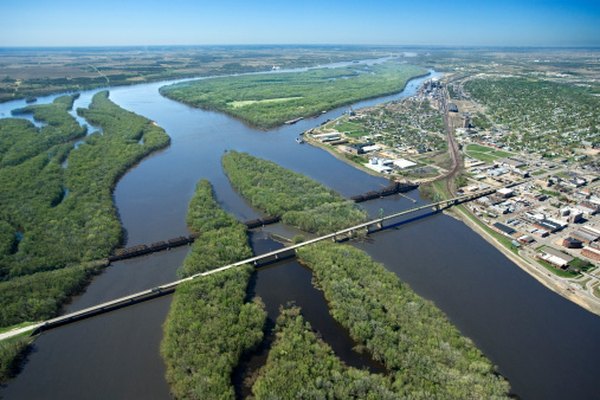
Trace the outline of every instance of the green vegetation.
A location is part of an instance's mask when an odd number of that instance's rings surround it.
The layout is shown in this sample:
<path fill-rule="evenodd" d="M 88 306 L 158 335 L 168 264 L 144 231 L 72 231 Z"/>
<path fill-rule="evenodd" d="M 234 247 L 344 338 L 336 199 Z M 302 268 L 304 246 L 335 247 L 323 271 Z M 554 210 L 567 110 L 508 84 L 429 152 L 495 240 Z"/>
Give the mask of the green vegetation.
<path fill-rule="evenodd" d="M 473 99 L 486 106 L 486 114 L 494 123 L 506 125 L 512 132 L 499 138 L 502 142 L 519 151 L 533 151 L 552 154 L 568 154 L 573 148 L 581 147 L 583 141 L 598 143 L 598 134 L 600 127 L 600 97 L 596 96 L 593 88 L 578 85 L 521 77 L 489 77 L 467 81 L 464 88 L 469 92 Z"/>
<path fill-rule="evenodd" d="M 316 233 L 329 233 L 361 222 L 366 219 L 366 214 L 356 206 L 353 202 L 345 200 L 335 192 L 304 176 L 281 167 L 274 163 L 254 157 L 248 154 L 231 151 L 223 156 L 222 163 L 225 171 L 232 184 L 252 205 L 273 216 L 281 216 L 283 222 L 297 227 L 305 231 Z"/>
<path fill-rule="evenodd" d="M 62 96 L 55 99 L 52 104 L 40 105 L 34 105 L 13 111 L 13 115 L 32 114 L 35 120 L 46 123 L 43 128 L 37 129 L 25 119 L 3 119 L 0 123 L 0 167 L 13 166 L 21 163 L 53 147 L 85 136 L 86 131 L 68 112 L 71 108 L 76 96 Z"/>
<path fill-rule="evenodd" d="M 161 352 L 167 366 L 167 379 L 176 398 L 195 399 L 232 399 L 236 396 L 230 378 L 233 370 L 243 354 L 258 345 L 262 339 L 266 315 L 264 307 L 258 298 L 252 302 L 247 302 L 247 286 L 253 270 L 252 266 L 243 266 L 186 283 L 178 287 L 164 328 L 164 336 L 161 345 Z M 206 181 L 200 181 L 190 205 L 187 221 L 191 229 L 200 233 L 184 263 L 182 274 L 185 276 L 234 262 L 251 254 L 245 233 L 245 226 L 219 208 L 214 198 L 211 185 Z M 238 232 L 244 232 L 242 238 Z"/>
<path fill-rule="evenodd" d="M 100 268 L 96 263 L 82 266 L 69 267 L 58 270 L 41 272 L 27 276 L 19 277 L 0 283 L 0 326 L 9 326 L 24 321 L 37 321 L 45 319 L 57 314 L 63 303 L 73 295 L 79 293 L 86 285 L 93 275 L 99 272 Z"/>
<path fill-rule="evenodd" d="M 197 185 L 195 194 L 190 203 L 187 218 L 187 223 L 191 230 L 199 235 L 192 245 L 192 250 L 186 258 L 179 272 L 180 276 L 184 277 L 216 268 L 237 261 L 251 257 L 252 253 L 247 241 L 246 227 L 229 214 L 222 210 L 213 197 L 212 187 L 208 181 L 202 180 Z"/>
<path fill-rule="evenodd" d="M 467 155 L 473 158 L 486 162 L 490 163 L 496 161 L 497 159 L 509 157 L 514 154 L 503 151 L 494 149 L 493 148 L 476 144 L 468 144 L 465 151 Z"/>
<path fill-rule="evenodd" d="M 0 278 L 4 281 L 0 299 L 3 306 L 1 325 L 52 317 L 68 297 L 82 288 L 95 267 L 71 267 L 81 263 L 106 257 L 120 241 L 122 232 L 112 198 L 112 189 L 119 177 L 136 162 L 151 152 L 168 144 L 170 140 L 163 130 L 145 118 L 122 109 L 109 100 L 107 91 L 95 95 L 89 110 L 77 110 L 93 124 L 103 128 L 103 134 L 96 133 L 81 139 L 81 145 L 75 150 L 72 141 L 84 135 L 85 131 L 68 112 L 76 96 L 61 96 L 51 104 L 30 106 L 17 113 L 32 113 L 36 119 L 47 124 L 38 129 L 28 121 L 20 119 L 0 119 L 0 183 L 3 189 L 0 194 Z M 63 272 L 43 274 L 39 272 L 66 268 Z"/>
<path fill-rule="evenodd" d="M 581 271 L 586 272 L 593 268 L 594 268 L 593 264 L 587 261 L 577 257 L 575 257 L 569 264 L 569 269 L 577 272 Z"/>
<path fill-rule="evenodd" d="M 13 377 L 19 369 L 21 362 L 25 356 L 30 345 L 33 339 L 25 334 L 1 341 L 0 344 L 0 384 L 4 383 Z"/>
<path fill-rule="evenodd" d="M 442 114 L 431 105 L 429 101 L 416 98 L 407 98 L 400 101 L 391 102 L 378 106 L 357 112 L 356 116 L 344 116 L 326 126 L 347 134 L 352 138 L 360 138 L 365 135 L 372 141 L 383 144 L 387 146 L 406 150 L 411 149 L 421 153 L 432 151 L 445 151 L 447 147 L 445 136 L 445 129 Z"/>
<path fill-rule="evenodd" d="M 397 276 L 372 260 L 363 252 L 349 246 L 324 242 L 299 249 L 298 256 L 301 262 L 313 270 L 313 279 L 322 290 L 329 304 L 332 316 L 350 332 L 351 336 L 371 353 L 374 359 L 383 363 L 391 373 L 393 391 L 400 397 L 424 399 L 506 398 L 509 388 L 507 382 L 496 374 L 494 367 L 473 344 L 469 339 L 461 336 L 459 332 L 434 305 L 415 294 L 408 286 L 400 282 Z"/>
<path fill-rule="evenodd" d="M 3 61 L 0 65 L 0 102 L 21 98 L 68 91 L 76 91 L 95 87 L 116 86 L 180 78 L 268 71 L 275 66 L 282 68 L 310 67 L 324 64 L 389 56 L 389 50 L 352 46 L 343 47 L 335 46 L 172 46 L 149 47 L 144 46 L 95 49 L 78 48 L 58 49 L 3 49 Z"/>
<path fill-rule="evenodd" d="M 359 65 L 334 69 L 323 68 L 302 72 L 241 76 L 209 79 L 180 83 L 160 88 L 161 94 L 173 99 L 197 107 L 221 111 L 261 128 L 272 128 L 294 118 L 312 116 L 327 110 L 364 99 L 395 93 L 402 90 L 410 78 L 427 73 L 427 71 L 419 67 L 393 62 L 371 66 Z"/>
<path fill-rule="evenodd" d="M 276 339 L 269 353 L 267 362 L 253 388 L 253 394 L 257 400 L 266 399 L 365 399 L 380 400 L 397 398 L 390 389 L 389 378 L 345 366 L 335 355 L 330 347 L 316 336 L 308 323 L 304 321 L 297 307 L 281 311 L 277 321 Z"/>
<path fill-rule="evenodd" d="M 567 278 L 572 278 L 576 277 L 580 274 L 569 270 L 565 270 L 561 269 L 546 261 L 538 258 L 536 260 L 538 263 L 549 271 L 556 275 L 560 277 Z"/>

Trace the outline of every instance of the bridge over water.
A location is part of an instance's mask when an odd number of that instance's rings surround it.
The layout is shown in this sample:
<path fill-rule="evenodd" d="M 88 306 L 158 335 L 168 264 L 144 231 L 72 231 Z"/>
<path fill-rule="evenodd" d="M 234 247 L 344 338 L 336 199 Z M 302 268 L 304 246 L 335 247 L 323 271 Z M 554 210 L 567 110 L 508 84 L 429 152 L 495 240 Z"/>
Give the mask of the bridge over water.
<path fill-rule="evenodd" d="M 354 238 L 359 231 L 369 234 L 386 229 L 392 228 L 416 219 L 435 214 L 449 207 L 471 201 L 481 197 L 495 193 L 498 188 L 493 188 L 413 208 L 381 217 L 344 229 L 267 253 L 259 255 L 175 281 L 87 308 L 24 327 L 0 334 L 0 340 L 2 340 L 28 332 L 37 333 L 111 311 L 173 293 L 178 286 L 185 283 L 247 264 L 258 266 L 272 263 L 284 259 L 294 257 L 297 249 L 325 240 L 342 241 Z M 430 212 L 418 215 L 414 218 L 407 221 L 400 218 L 426 210 Z M 523 183 L 528 180 L 524 180 L 510 185 L 510 187 Z"/>

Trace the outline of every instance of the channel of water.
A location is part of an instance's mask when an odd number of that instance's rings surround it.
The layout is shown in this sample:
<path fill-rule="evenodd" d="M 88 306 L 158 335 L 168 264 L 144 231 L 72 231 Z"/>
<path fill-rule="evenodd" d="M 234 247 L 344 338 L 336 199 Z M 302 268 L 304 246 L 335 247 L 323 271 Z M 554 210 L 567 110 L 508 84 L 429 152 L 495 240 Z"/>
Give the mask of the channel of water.
<path fill-rule="evenodd" d="M 525 399 L 592 399 L 600 393 L 598 358 L 600 354 L 600 318 L 546 289 L 459 221 L 444 215 L 436 215 L 380 234 L 356 245 L 384 264 L 421 295 L 433 301 L 465 335 L 469 336 L 509 380 L 515 393 Z M 110 98 L 121 106 L 152 119 L 165 129 L 173 139 L 170 147 L 145 159 L 118 182 L 114 195 L 130 246 L 186 234 L 185 214 L 196 183 L 201 178 L 210 179 L 221 205 L 242 221 L 260 216 L 230 186 L 220 167 L 220 157 L 225 150 L 245 151 L 311 177 L 347 196 L 374 189 L 386 184 L 384 179 L 371 176 L 340 161 L 321 149 L 295 143 L 294 138 L 301 132 L 342 114 L 348 107 L 332 110 L 323 115 L 266 132 L 253 129 L 223 114 L 191 108 L 160 96 L 157 89 L 165 82 L 112 88 Z M 22 373 L 0 391 L 3 398 L 167 399 L 169 392 L 159 351 L 163 323 L 170 303 L 170 296 L 46 332 L 36 342 Z M 187 251 L 186 247 L 137 259 L 116 263 L 95 279 L 85 293 L 75 299 L 65 310 L 70 311 L 172 280 Z M 262 296 L 275 298 L 266 302 L 268 310 L 278 307 L 276 299 L 295 300 L 308 310 L 315 304 L 301 298 L 311 291 L 306 285 L 308 271 L 288 263 L 257 271 L 254 290 Z M 390 212 L 415 206 L 409 200 L 395 196 L 364 204 L 371 215 L 377 215 L 380 208 Z M 403 93 L 352 104 L 355 109 L 413 95 L 424 78 L 410 81 Z M 82 92 L 74 107 L 86 107 L 95 91 Z M 0 105 L 0 115 L 5 115 L 11 104 Z M 422 202 L 416 191 L 409 195 Z M 307 287 L 306 291 L 292 294 L 298 288 Z"/>

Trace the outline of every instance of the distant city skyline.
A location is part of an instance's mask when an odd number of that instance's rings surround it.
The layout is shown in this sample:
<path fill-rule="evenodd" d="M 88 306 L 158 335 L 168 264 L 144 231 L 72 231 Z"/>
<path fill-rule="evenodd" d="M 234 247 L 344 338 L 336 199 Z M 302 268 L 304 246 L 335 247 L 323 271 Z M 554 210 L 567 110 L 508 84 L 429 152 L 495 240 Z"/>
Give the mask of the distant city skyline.
<path fill-rule="evenodd" d="M 255 1 L 226 0 L 215 2 L 184 0 L 161 1 L 151 0 L 133 0 L 125 2 L 114 0 L 90 3 L 71 0 L 22 0 L 0 4 L 0 46 L 85 46 L 253 44 L 342 44 L 472 46 L 600 46 L 600 2 L 580 0 L 570 1 L 521 1 L 509 0 L 493 3 L 469 0 L 416 2 L 382 0 L 374 4 L 356 0 L 320 2 L 311 0 L 290 4 L 280 1 L 265 0 Z"/>

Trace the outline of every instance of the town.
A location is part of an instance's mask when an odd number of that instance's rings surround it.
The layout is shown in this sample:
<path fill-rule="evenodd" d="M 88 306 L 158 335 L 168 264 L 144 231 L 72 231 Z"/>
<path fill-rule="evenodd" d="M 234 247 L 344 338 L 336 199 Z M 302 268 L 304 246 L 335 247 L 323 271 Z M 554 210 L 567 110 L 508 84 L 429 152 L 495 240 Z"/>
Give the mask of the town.
<path fill-rule="evenodd" d="M 351 109 L 343 116 L 304 133 L 304 140 L 321 147 L 367 171 L 397 180 L 407 180 L 423 185 L 443 179 L 449 175 L 450 164 L 444 119 L 445 112 L 449 127 L 462 153 L 462 169 L 456 180 L 456 194 L 468 194 L 492 188 L 499 188 L 493 195 L 483 197 L 463 207 L 463 211 L 501 246 L 549 280 L 566 290 L 584 296 L 600 306 L 600 165 L 597 160 L 600 148 L 594 129 L 582 129 L 582 118 L 571 120 L 575 125 L 562 128 L 571 132 L 558 135 L 558 150 L 549 155 L 545 143 L 555 136 L 551 133 L 532 135 L 535 125 L 528 126 L 524 134 L 518 135 L 506 124 L 495 124 L 486 112 L 489 108 L 474 100 L 464 89 L 463 82 L 457 83 L 451 74 L 442 79 L 435 77 L 427 81 L 414 97 L 356 111 Z M 563 108 L 574 108 L 574 104 L 565 104 Z"/>

